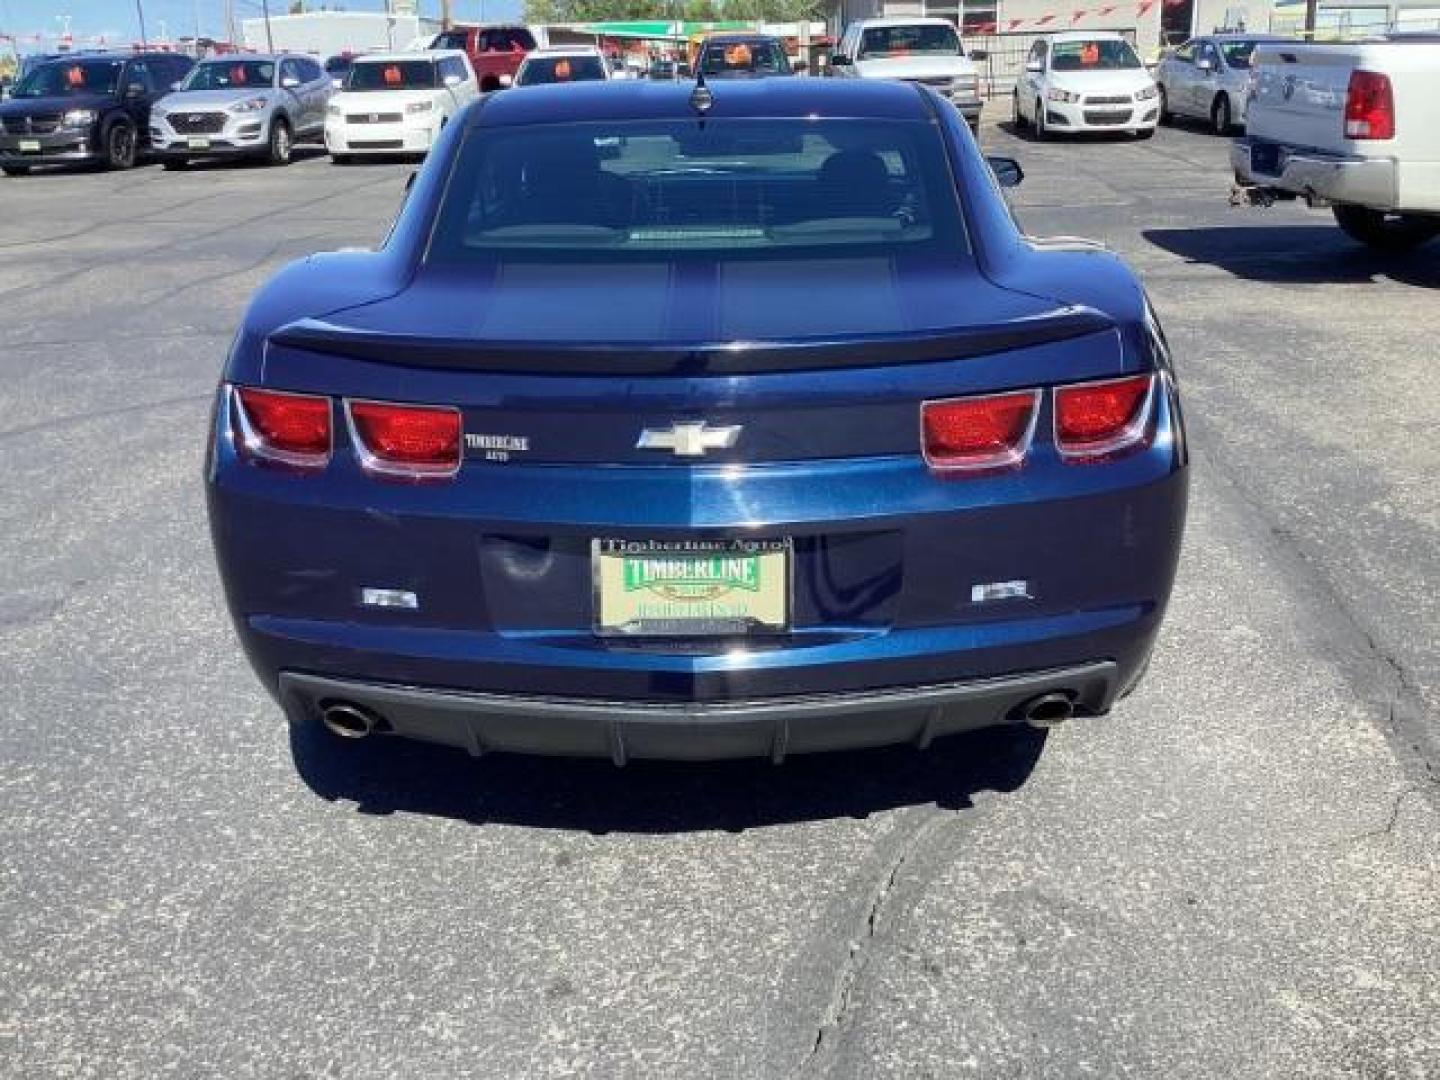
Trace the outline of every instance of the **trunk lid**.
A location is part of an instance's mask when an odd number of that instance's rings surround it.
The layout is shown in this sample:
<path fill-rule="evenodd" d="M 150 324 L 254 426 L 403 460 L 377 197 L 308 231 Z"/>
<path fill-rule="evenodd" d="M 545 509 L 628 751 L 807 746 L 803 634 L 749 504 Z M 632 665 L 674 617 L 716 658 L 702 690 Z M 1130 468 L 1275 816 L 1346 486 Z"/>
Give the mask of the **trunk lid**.
<path fill-rule="evenodd" d="M 1346 152 L 1356 144 L 1345 138 L 1344 114 L 1350 75 L 1357 65 L 1359 55 L 1356 46 L 1267 43 L 1257 47 L 1253 61 L 1256 73 L 1255 95 L 1246 112 L 1247 132 L 1252 138 L 1336 152 Z"/>

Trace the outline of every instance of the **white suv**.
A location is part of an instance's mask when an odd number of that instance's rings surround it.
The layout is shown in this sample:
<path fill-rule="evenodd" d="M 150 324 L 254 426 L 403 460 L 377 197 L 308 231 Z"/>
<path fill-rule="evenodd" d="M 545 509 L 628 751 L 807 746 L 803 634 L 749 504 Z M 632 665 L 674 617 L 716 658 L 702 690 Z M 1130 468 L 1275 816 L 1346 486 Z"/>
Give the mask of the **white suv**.
<path fill-rule="evenodd" d="M 914 82 L 932 86 L 959 110 L 973 131 L 978 133 L 982 102 L 978 92 L 978 74 L 973 60 L 984 60 L 987 54 L 975 51 L 967 57 L 953 22 L 937 17 L 894 17 L 859 20 L 847 28 L 829 63 L 832 77 L 882 78 Z"/>

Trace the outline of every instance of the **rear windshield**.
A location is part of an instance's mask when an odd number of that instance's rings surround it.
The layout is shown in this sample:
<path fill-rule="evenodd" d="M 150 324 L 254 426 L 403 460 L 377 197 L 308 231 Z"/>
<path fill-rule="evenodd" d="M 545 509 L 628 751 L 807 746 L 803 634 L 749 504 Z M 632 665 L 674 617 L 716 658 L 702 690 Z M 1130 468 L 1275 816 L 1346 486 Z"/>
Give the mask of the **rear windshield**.
<path fill-rule="evenodd" d="M 375 91 L 409 89 L 433 89 L 438 85 L 435 62 L 428 60 L 404 60 L 406 61 L 357 63 L 351 70 L 344 88 L 350 91 Z"/>
<path fill-rule="evenodd" d="M 35 98 L 90 94 L 112 95 L 117 91 L 119 78 L 124 66 L 122 61 L 105 60 L 101 61 L 66 61 L 52 62 L 36 68 L 20 81 L 14 93 L 15 98 Z"/>
<path fill-rule="evenodd" d="M 549 124 L 530 128 L 477 129 L 466 140 L 448 187 L 429 258 L 443 264 L 522 258 L 624 262 L 660 258 L 786 259 L 883 254 L 964 253 L 966 248 L 954 184 L 937 128 L 924 122 L 740 119 Z"/>
<path fill-rule="evenodd" d="M 949 25 L 922 24 L 910 26 L 889 26 L 864 29 L 857 59 L 870 59 L 916 55 L 958 55 L 962 52 L 959 36 Z"/>
<path fill-rule="evenodd" d="M 791 70 L 786 55 L 776 42 L 767 40 L 707 43 L 699 61 L 700 70 L 706 75 L 755 74 L 790 74 Z"/>
<path fill-rule="evenodd" d="M 518 73 L 516 81 L 518 85 L 527 86 L 584 81 L 603 80 L 606 76 L 603 62 L 599 56 L 573 56 L 539 57 L 529 57 Z"/>
<path fill-rule="evenodd" d="M 1057 42 L 1052 45 L 1051 70 L 1056 71 L 1116 70 L 1137 69 L 1142 67 L 1141 60 L 1127 41 L 1115 39 L 1104 39 L 1088 41 L 1067 41 Z"/>
<path fill-rule="evenodd" d="M 196 66 L 182 88 L 187 91 L 237 89 L 261 87 L 268 88 L 273 84 L 276 64 L 266 61 L 204 62 Z"/>

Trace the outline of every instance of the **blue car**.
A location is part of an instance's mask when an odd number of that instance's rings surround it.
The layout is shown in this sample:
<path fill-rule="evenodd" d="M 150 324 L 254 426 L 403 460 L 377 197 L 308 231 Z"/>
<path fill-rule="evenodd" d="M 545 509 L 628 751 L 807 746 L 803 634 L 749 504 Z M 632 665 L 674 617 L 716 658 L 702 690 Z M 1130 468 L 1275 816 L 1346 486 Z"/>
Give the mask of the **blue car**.
<path fill-rule="evenodd" d="M 1143 674 L 1172 589 L 1187 502 L 1187 447 L 1169 348 L 1140 284 L 1116 257 L 1094 246 L 1033 242 L 1018 232 L 999 185 L 1020 179 L 1014 162 L 986 162 L 956 110 L 926 87 L 896 82 L 774 79 L 713 84 L 604 82 L 489 96 L 447 125 L 380 251 L 318 255 L 285 268 L 252 301 L 223 372 L 206 466 L 213 539 L 234 620 L 254 670 L 295 722 L 322 722 L 339 736 L 400 735 L 464 748 L 633 759 L 769 756 L 930 740 L 971 728 L 1103 715 Z"/>

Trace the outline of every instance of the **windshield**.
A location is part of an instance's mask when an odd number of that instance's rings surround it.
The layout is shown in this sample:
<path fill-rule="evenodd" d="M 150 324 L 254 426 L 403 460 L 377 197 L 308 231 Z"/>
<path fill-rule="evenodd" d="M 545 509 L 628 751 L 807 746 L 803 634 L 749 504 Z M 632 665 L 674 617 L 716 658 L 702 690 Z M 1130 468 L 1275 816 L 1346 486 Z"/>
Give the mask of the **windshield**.
<path fill-rule="evenodd" d="M 1220 46 L 1227 67 L 1231 69 L 1243 70 L 1249 68 L 1251 64 L 1251 57 L 1258 42 L 1252 41 L 1221 42 Z"/>
<path fill-rule="evenodd" d="M 269 61 L 232 61 L 228 62 L 205 62 L 196 66 L 181 88 L 186 91 L 222 90 L 256 88 L 267 88 L 273 85 L 276 65 Z"/>
<path fill-rule="evenodd" d="M 359 92 L 395 90 L 432 89 L 438 86 L 435 62 L 428 60 L 405 60 L 397 61 L 357 63 L 351 70 L 344 87 L 346 91 Z"/>
<path fill-rule="evenodd" d="M 951 26 L 922 24 L 910 26 L 875 27 L 864 30 L 857 58 L 863 60 L 883 57 L 917 55 L 960 55 L 962 51 L 959 37 Z"/>
<path fill-rule="evenodd" d="M 1051 71 L 1070 71 L 1119 70 L 1138 69 L 1142 67 L 1140 59 L 1128 42 L 1116 38 L 1085 41 L 1063 41 L 1052 44 Z"/>
<path fill-rule="evenodd" d="M 749 74 L 790 74 L 788 59 L 776 42 L 769 40 L 713 42 L 707 44 L 699 62 L 700 70 L 706 75 Z"/>
<path fill-rule="evenodd" d="M 48 63 L 29 73 L 17 86 L 13 96 L 17 98 L 37 98 L 89 94 L 112 95 L 117 92 L 119 79 L 124 66 L 123 61 L 108 60 L 104 61 L 64 61 Z"/>
<path fill-rule="evenodd" d="M 716 258 L 778 260 L 827 256 L 928 253 L 954 257 L 966 251 L 954 186 L 938 133 L 930 123 L 853 120 L 688 120 L 616 122 L 476 130 L 467 138 L 447 190 L 428 258 L 442 264 L 519 259 L 619 262 Z"/>
<path fill-rule="evenodd" d="M 584 81 L 602 80 L 607 76 L 602 62 L 598 56 L 577 56 L 539 57 L 532 56 L 525 61 L 516 78 L 517 85 L 527 86 Z"/>

